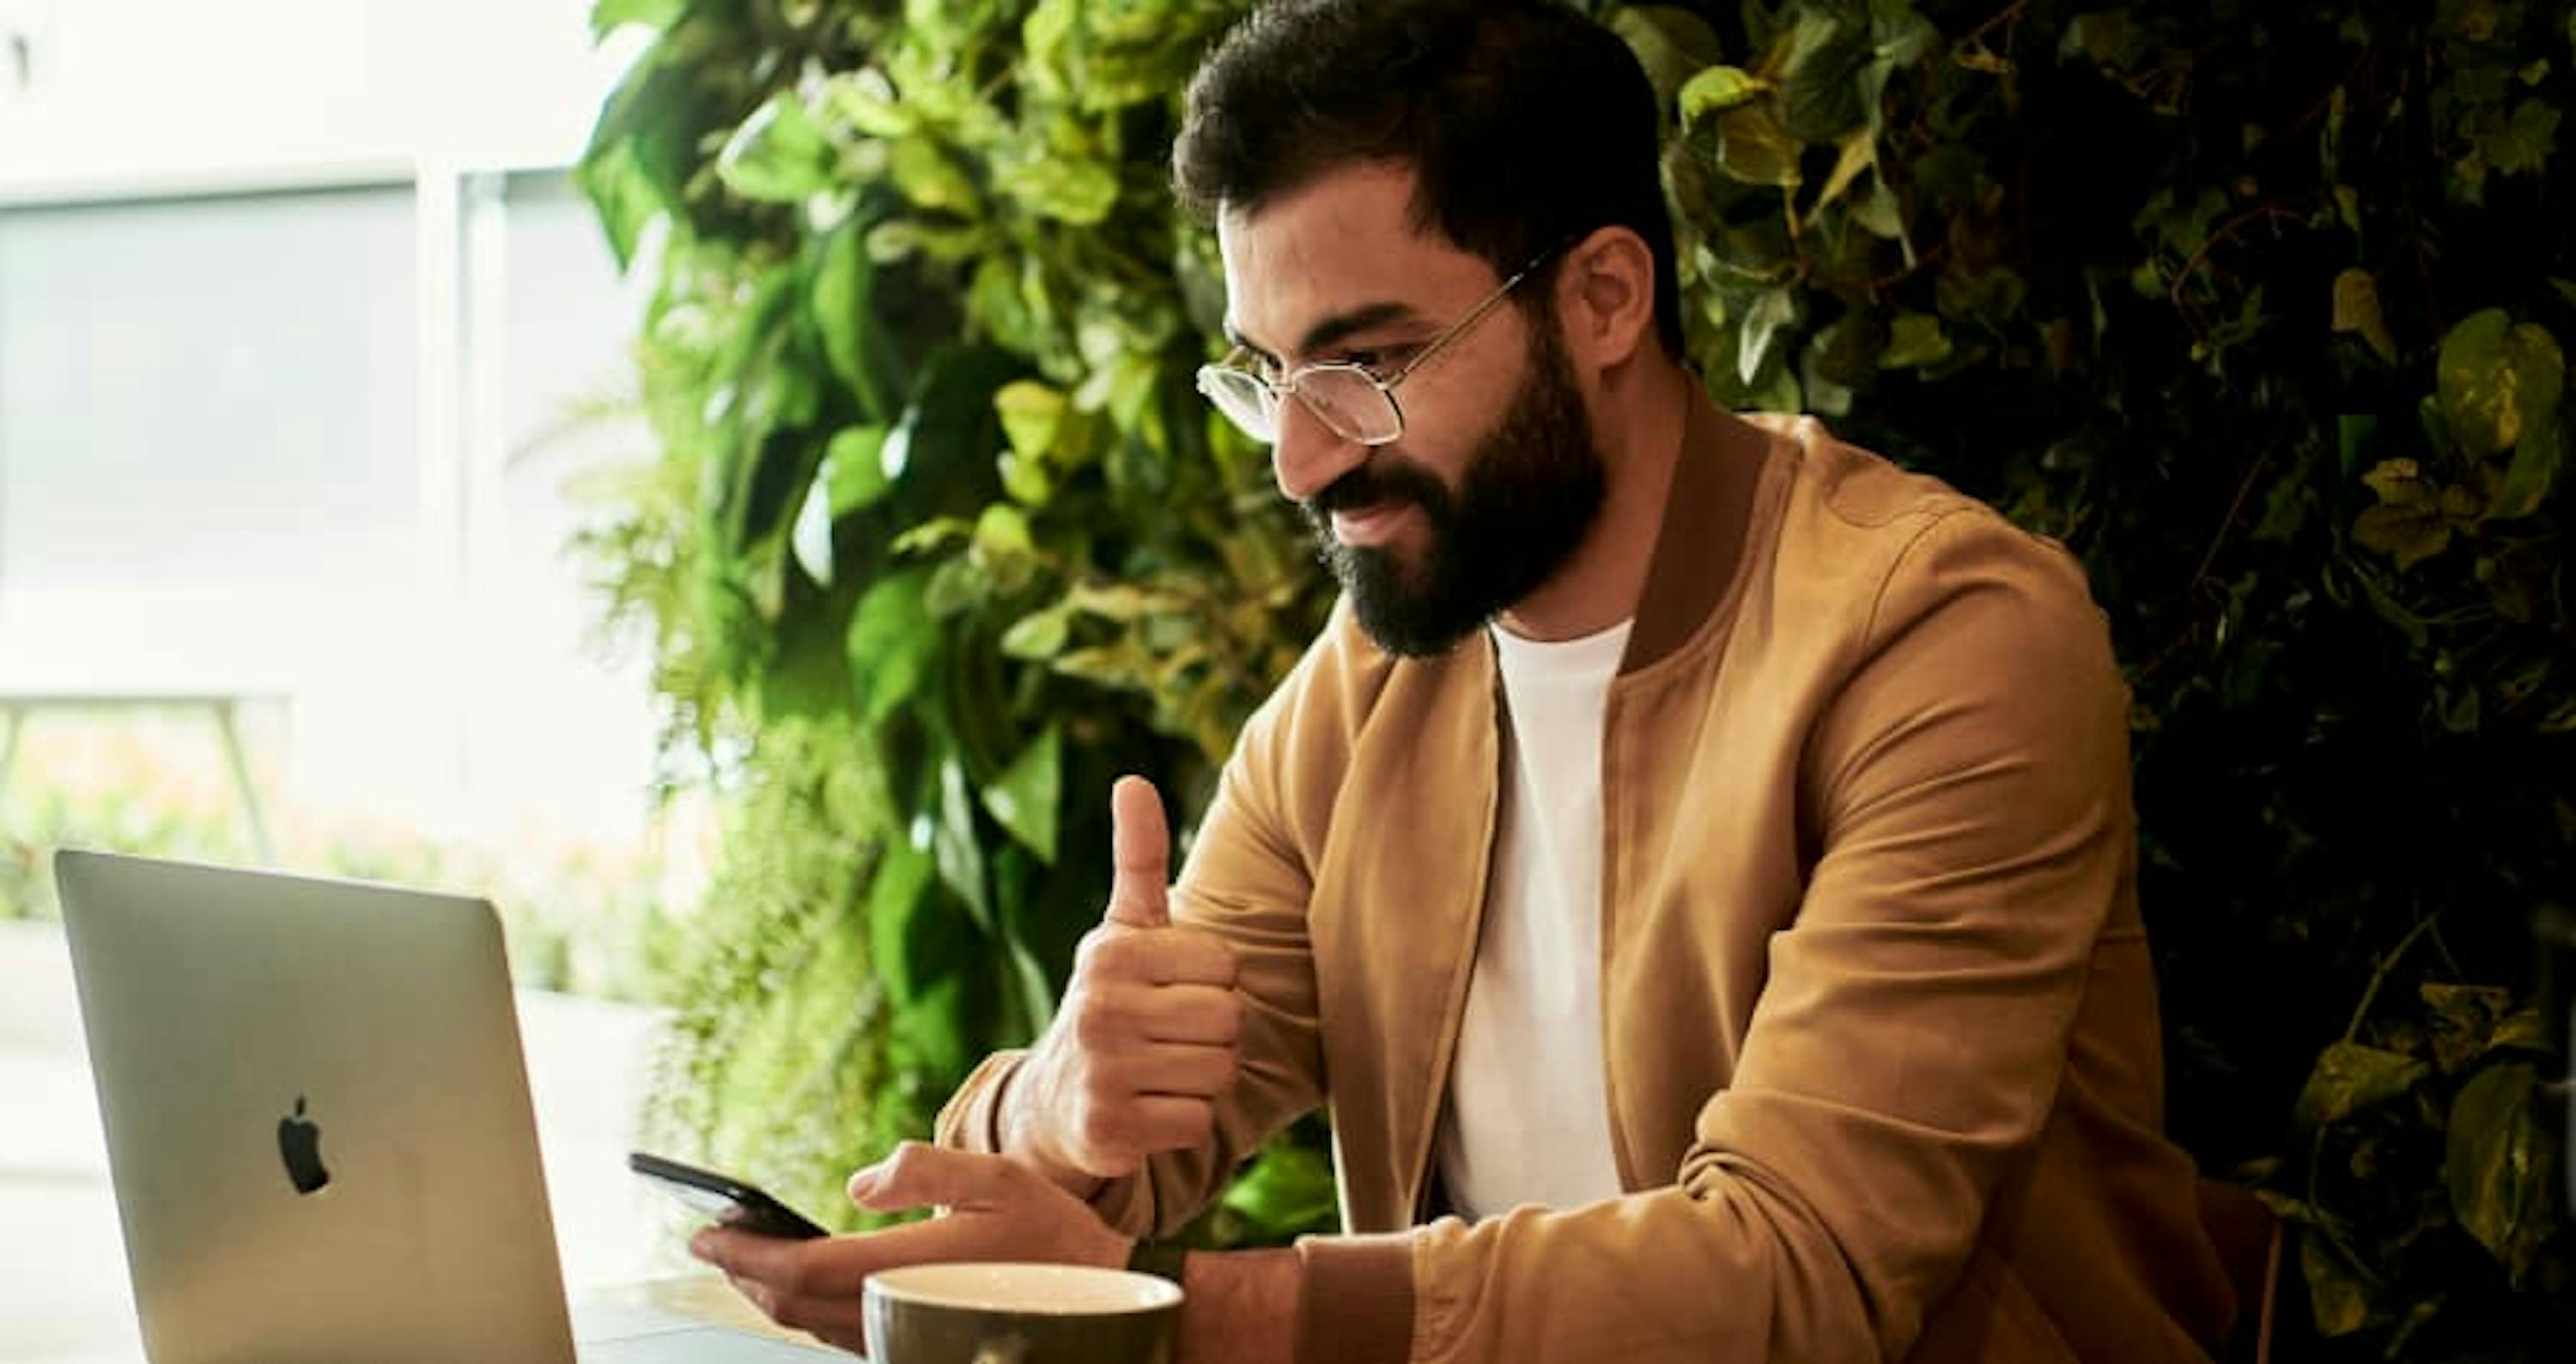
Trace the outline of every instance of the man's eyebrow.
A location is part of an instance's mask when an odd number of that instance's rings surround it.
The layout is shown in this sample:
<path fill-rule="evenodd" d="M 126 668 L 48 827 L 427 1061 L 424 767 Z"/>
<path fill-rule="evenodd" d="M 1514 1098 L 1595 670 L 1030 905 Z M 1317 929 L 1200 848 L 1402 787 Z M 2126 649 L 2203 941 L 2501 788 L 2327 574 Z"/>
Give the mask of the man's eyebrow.
<path fill-rule="evenodd" d="M 1368 303 L 1324 318 L 1308 329 L 1298 346 L 1299 354 L 1312 354 L 1352 335 L 1389 323 L 1417 319 L 1420 315 L 1410 304 L 1390 300 Z M 1224 328 L 1229 340 L 1264 359 L 1275 362 L 1280 359 L 1242 335 L 1229 320 Z"/>

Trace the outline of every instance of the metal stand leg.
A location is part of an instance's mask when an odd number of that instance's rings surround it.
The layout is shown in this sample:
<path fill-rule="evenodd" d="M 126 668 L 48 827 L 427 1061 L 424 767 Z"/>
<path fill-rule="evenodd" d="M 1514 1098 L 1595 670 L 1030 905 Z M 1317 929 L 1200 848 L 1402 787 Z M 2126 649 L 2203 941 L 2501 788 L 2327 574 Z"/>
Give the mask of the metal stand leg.
<path fill-rule="evenodd" d="M 252 779 L 238 732 L 236 702 L 228 699 L 215 702 L 214 709 L 228 764 L 248 825 L 256 855 L 263 865 L 274 865 L 275 859 L 258 791 Z"/>
<path fill-rule="evenodd" d="M 0 797 L 5 797 L 21 735 L 26 722 L 26 711 L 20 706 L 0 706 L 0 719 L 6 720 L 5 738 L 0 738 Z"/>

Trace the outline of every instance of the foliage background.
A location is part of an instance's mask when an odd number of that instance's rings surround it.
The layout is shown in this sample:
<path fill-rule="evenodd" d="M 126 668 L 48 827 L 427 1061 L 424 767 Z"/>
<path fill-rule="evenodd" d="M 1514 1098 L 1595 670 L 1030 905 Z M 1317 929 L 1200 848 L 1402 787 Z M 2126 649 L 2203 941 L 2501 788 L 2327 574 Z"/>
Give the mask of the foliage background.
<path fill-rule="evenodd" d="M 1716 398 L 1738 408 L 1805 409 L 2065 540 L 2086 560 L 2132 681 L 2145 898 L 2164 978 L 2173 1128 L 2209 1170 L 2258 1183 L 2297 1233 L 2283 1358 L 2533 1358 L 2576 1328 L 2527 924 L 2570 870 L 2569 730 L 2576 728 L 2563 563 L 2566 337 L 2576 336 L 2576 224 L 2557 143 L 2576 77 L 2576 17 L 2518 0 L 2107 5 L 1880 0 L 1591 6 L 1637 49 L 1665 96 L 1692 352 Z M 824 1210 L 844 1169 L 925 1123 L 972 1058 L 1042 1027 L 1075 939 L 1103 903 L 1106 783 L 1124 769 L 1155 774 L 1187 824 L 1236 726 L 1313 630 L 1327 589 L 1253 450 L 1203 410 L 1188 375 L 1215 351 L 1221 301 L 1208 234 L 1173 217 L 1163 167 L 1180 88 L 1235 0 L 600 0 L 596 22 L 658 33 L 602 116 L 581 175 L 615 244 L 660 281 L 638 348 L 659 452 L 596 488 L 607 512 L 586 543 L 612 613 L 655 640 L 671 781 L 720 793 L 732 836 L 693 940 L 671 1124 L 716 1160 L 753 1169 Z M 1273 1146 L 1204 1235 L 1275 1238 L 1330 1216 L 1311 1129 Z"/>

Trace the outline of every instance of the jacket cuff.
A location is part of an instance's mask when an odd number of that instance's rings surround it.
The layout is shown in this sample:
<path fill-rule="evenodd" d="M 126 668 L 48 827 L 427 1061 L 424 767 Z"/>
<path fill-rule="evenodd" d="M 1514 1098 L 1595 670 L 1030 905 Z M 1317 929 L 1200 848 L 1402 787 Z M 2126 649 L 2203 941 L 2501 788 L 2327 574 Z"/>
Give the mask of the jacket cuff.
<path fill-rule="evenodd" d="M 979 1064 L 940 1112 L 934 1124 L 934 1142 L 941 1147 L 984 1154 L 1002 1154 L 999 1124 L 1001 1098 L 1026 1053 L 1019 1051 L 1003 1051 L 992 1054 Z"/>
<path fill-rule="evenodd" d="M 993 1053 L 975 1068 L 939 1113 L 933 1127 L 934 1144 L 945 1148 L 988 1155 L 1004 1154 L 1000 1120 L 1008 1091 L 1026 1057 L 1026 1051 L 1012 1050 Z M 1154 1234 L 1154 1201 L 1146 1178 L 1142 1174 L 1104 1182 L 1090 1197 L 1090 1204 L 1103 1222 L 1126 1235 L 1143 1238 Z"/>
<path fill-rule="evenodd" d="M 1409 1233 L 1302 1238 L 1296 1245 L 1301 1265 L 1295 1356 L 1298 1364 L 1403 1364 L 1410 1354 L 1414 1305 L 1412 1237 Z"/>

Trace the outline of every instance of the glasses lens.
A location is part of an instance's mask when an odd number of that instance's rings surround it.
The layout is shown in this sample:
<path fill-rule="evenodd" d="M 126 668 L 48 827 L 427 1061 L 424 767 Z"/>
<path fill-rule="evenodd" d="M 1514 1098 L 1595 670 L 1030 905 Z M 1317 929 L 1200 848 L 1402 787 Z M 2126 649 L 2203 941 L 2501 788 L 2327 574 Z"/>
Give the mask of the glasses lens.
<path fill-rule="evenodd" d="M 1218 365 L 1207 365 L 1197 372 L 1197 388 L 1224 415 L 1249 437 L 1264 443 L 1275 443 L 1277 432 L 1277 396 L 1268 386 L 1246 371 Z"/>
<path fill-rule="evenodd" d="M 1331 430 L 1348 440 L 1367 445 L 1387 444 L 1401 433 L 1401 419 L 1390 395 L 1356 366 L 1329 365 L 1313 367 L 1300 374 L 1295 391 L 1299 399 Z"/>

